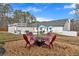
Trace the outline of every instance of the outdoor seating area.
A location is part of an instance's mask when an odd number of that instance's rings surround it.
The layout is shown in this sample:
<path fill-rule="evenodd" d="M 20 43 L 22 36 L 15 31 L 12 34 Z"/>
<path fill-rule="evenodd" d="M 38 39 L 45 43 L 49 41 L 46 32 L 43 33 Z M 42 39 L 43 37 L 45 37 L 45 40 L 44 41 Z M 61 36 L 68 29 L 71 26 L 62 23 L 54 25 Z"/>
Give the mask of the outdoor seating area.
<path fill-rule="evenodd" d="M 51 4 L 45 3 L 1 3 L 0 6 L 0 56 L 79 56 L 79 34 L 78 36 L 79 32 L 79 17 L 76 16 L 79 16 L 79 4 L 75 3 L 55 3 L 57 4 L 49 3 Z"/>
<path fill-rule="evenodd" d="M 45 36 L 39 37 L 41 36 L 34 36 L 32 32 L 27 32 L 29 33 L 23 34 L 23 37 L 26 42 L 25 48 L 26 47 L 31 48 L 33 45 L 40 46 L 38 47 L 42 46 L 46 46 L 51 49 L 52 47 L 53 49 L 53 42 L 55 41 L 56 37 L 56 35 L 51 33 L 52 32 L 48 32 Z"/>
<path fill-rule="evenodd" d="M 79 42 L 78 44 L 79 40 L 79 35 L 78 37 L 66 36 L 61 35 L 53 33 L 51 34 L 56 35 L 56 39 L 53 41 L 52 42 L 53 46 L 51 49 L 44 43 L 47 42 L 43 40 L 46 40 L 44 39 L 49 40 L 45 38 L 47 38 L 47 34 L 43 35 L 45 34 L 34 35 L 33 33 L 33 37 L 35 37 L 33 39 L 35 43 L 36 44 L 31 44 L 30 48 L 29 45 L 29 39 L 27 42 L 27 38 L 25 42 L 25 39 L 24 41 L 23 35 L 17 35 L 6 32 L 0 32 L 0 55 L 9 56 L 55 56 L 53 55 L 58 56 L 64 55 L 62 56 L 66 55 L 65 56 L 69 55 L 68 56 L 74 55 L 78 56 L 79 54 Z M 26 37 L 26 33 L 25 36 L 24 37 Z M 30 43 L 32 41 L 31 39 Z M 54 36 L 53 38 L 55 38 Z M 26 43 L 28 42 L 28 44 Z"/>

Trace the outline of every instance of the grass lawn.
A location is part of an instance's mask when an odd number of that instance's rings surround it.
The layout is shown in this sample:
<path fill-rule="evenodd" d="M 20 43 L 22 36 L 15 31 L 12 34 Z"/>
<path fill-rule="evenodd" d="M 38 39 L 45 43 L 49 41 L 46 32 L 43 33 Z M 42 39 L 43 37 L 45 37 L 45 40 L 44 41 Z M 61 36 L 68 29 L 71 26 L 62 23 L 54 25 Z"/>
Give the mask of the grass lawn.
<path fill-rule="evenodd" d="M 0 32 L 0 42 L 4 42 L 8 41 L 19 40 L 18 35 L 17 35 L 10 33 L 4 32 Z"/>
<path fill-rule="evenodd" d="M 19 40 L 24 38 L 22 38 L 22 35 L 17 35 L 5 32 L 0 32 L 0 41 L 1 43 L 4 42 L 6 43 L 3 45 L 2 46 L 6 51 L 4 55 L 6 55 L 11 56 L 9 55 L 14 56 L 25 56 L 29 55 L 32 56 L 30 55 L 35 56 L 40 56 L 41 55 L 46 56 L 50 56 L 48 55 L 53 56 L 64 56 L 62 55 L 68 56 L 66 55 L 74 56 L 77 55 L 75 56 L 79 56 L 79 36 L 75 37 L 65 36 L 61 35 L 57 35 L 56 33 L 57 37 L 54 43 L 54 48 L 50 49 L 46 48 L 47 47 L 42 47 L 34 46 L 29 50 L 28 48 L 24 48 L 25 46 L 25 41 L 23 40 Z M 40 36 L 44 36 L 43 33 L 42 35 L 38 35 Z"/>

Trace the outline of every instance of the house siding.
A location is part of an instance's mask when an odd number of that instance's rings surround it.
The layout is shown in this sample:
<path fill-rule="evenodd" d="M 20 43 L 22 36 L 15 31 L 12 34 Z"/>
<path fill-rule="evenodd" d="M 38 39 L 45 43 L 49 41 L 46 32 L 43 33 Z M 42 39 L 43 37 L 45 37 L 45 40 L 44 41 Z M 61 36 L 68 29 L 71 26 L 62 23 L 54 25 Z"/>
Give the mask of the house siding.
<path fill-rule="evenodd" d="M 19 27 L 13 26 L 9 26 L 8 29 L 9 34 L 10 33 L 21 34 L 25 34 L 27 32 L 25 31 L 35 32 L 34 29 L 36 28 L 30 27 Z"/>

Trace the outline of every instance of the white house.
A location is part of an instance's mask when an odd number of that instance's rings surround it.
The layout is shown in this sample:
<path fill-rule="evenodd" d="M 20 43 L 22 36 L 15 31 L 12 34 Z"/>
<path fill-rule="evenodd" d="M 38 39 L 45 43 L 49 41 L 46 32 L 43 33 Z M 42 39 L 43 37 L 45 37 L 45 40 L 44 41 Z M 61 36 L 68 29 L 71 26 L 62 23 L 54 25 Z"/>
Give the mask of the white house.
<path fill-rule="evenodd" d="M 37 34 L 37 30 L 39 34 L 43 33 L 44 34 L 51 31 L 52 32 L 63 35 L 73 36 L 77 36 L 77 32 L 75 31 L 70 31 L 71 29 L 71 23 L 70 19 L 62 19 L 60 20 L 50 21 L 46 22 L 48 21 L 41 22 L 33 23 L 27 25 L 26 23 L 21 23 L 9 24 L 8 27 L 8 32 L 16 34 L 23 34 L 29 31 L 35 33 L 33 34 Z"/>

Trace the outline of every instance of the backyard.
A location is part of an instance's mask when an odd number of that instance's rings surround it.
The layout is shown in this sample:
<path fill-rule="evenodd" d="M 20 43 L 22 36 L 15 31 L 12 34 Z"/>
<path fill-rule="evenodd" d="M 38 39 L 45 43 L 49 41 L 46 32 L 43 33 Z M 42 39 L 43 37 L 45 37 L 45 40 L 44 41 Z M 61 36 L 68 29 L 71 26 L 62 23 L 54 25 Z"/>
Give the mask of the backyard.
<path fill-rule="evenodd" d="M 22 37 L 22 35 L 17 35 L 5 32 L 0 32 L 0 48 L 3 48 L 5 51 L 3 55 L 4 56 L 69 56 L 67 55 L 72 56 L 79 56 L 79 36 L 75 37 L 66 36 L 58 35 L 57 36 L 57 37 L 54 43 L 54 48 L 50 49 L 46 47 L 41 47 L 35 46 L 31 47 L 30 51 L 28 48 L 25 48 L 25 42 Z"/>

